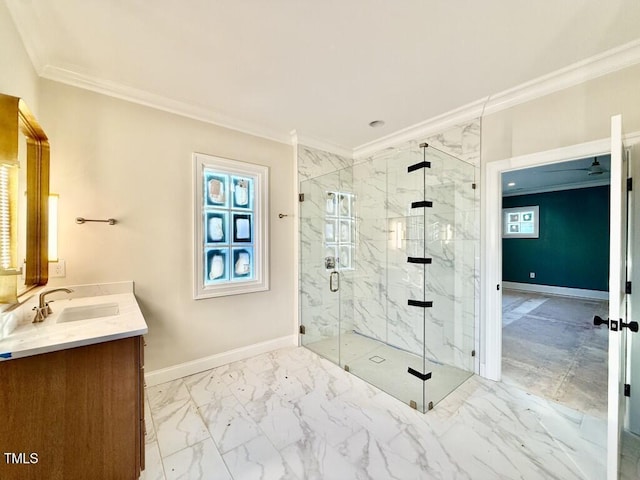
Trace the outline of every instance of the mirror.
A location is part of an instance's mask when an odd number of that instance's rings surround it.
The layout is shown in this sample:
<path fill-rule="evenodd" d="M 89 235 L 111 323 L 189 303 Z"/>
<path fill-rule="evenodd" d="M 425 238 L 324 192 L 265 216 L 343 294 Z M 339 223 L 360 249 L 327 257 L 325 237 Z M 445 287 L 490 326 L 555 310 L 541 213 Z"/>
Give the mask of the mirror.
<path fill-rule="evenodd" d="M 43 130 L 24 102 L 19 98 L 0 94 L 0 303 L 17 303 L 17 296 L 36 286 L 46 284 L 48 279 L 48 206 L 49 184 L 49 145 L 47 137 Z"/>

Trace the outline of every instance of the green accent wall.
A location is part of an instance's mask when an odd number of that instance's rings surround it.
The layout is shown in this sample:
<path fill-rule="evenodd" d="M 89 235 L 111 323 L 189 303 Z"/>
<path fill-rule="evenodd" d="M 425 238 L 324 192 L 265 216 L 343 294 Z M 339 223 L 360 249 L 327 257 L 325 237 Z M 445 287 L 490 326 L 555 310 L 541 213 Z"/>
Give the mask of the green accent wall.
<path fill-rule="evenodd" d="M 503 254 L 502 271 L 503 281 L 604 291 L 608 291 L 609 249 L 609 185 L 571 190 L 517 196 L 503 197 L 502 206 L 506 208 L 539 205 L 539 239 L 520 239 L 514 238 L 502 240 Z M 535 271 L 536 277 L 531 279 L 529 273 Z"/>

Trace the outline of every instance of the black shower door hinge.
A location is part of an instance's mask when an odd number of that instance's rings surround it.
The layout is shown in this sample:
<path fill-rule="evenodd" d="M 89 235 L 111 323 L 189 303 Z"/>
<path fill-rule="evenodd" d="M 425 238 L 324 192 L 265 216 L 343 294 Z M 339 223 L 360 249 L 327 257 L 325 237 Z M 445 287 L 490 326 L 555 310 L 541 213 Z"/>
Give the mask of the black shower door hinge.
<path fill-rule="evenodd" d="M 630 384 L 625 384 L 624 387 L 624 396 L 629 397 L 631 396 L 631 388 Z"/>
<path fill-rule="evenodd" d="M 633 184 L 631 176 L 630 178 L 627 178 L 627 191 L 632 191 L 633 189 Z"/>
<path fill-rule="evenodd" d="M 625 285 L 625 293 L 627 294 L 631 294 L 632 292 L 632 283 L 631 281 L 627 281 Z"/>
<path fill-rule="evenodd" d="M 408 373 L 418 378 L 424 382 L 432 377 L 432 372 L 422 373 L 416 370 L 411 367 L 408 367 Z"/>
<path fill-rule="evenodd" d="M 305 198 L 305 194 L 303 193 L 299 193 L 298 198 L 299 198 L 299 202 L 304 202 Z"/>
<path fill-rule="evenodd" d="M 306 329 L 304 325 L 300 325 L 299 328 L 299 334 L 304 335 L 306 333 Z"/>
<path fill-rule="evenodd" d="M 416 164 L 412 165 L 407 168 L 407 172 L 410 173 L 417 170 L 424 168 L 431 168 L 431 162 L 427 161 L 423 161 Z"/>

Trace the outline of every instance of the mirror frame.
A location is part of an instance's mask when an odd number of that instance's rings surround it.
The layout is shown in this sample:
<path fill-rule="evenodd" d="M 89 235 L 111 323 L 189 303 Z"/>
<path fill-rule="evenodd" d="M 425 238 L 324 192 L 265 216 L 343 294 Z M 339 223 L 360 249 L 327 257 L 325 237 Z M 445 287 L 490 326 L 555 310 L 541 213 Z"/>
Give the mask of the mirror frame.
<path fill-rule="evenodd" d="M 48 208 L 50 161 L 50 148 L 48 139 L 43 129 L 22 99 L 0 93 L 0 160 L 14 164 L 18 162 L 18 131 L 22 132 L 26 138 L 27 198 L 26 245 L 24 279 L 25 290 L 21 294 L 37 286 L 46 284 L 48 280 Z"/>

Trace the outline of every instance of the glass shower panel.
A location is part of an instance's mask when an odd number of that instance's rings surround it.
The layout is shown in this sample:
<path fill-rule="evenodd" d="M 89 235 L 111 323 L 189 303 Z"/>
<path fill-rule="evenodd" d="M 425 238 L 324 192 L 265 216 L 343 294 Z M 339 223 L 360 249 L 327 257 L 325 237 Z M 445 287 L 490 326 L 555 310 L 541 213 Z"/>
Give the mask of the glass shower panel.
<path fill-rule="evenodd" d="M 424 373 L 431 373 L 430 378 L 425 381 L 425 405 L 430 409 L 473 374 L 474 361 L 475 315 L 475 240 L 474 236 L 475 170 L 473 166 L 432 147 L 423 147 L 423 159 L 430 163 L 430 168 L 423 168 L 424 186 L 424 199 L 432 203 L 423 210 L 425 243 L 424 248 L 425 256 L 431 263 L 424 265 L 424 279 L 425 299 L 431 302 L 429 307 L 424 309 Z"/>
<path fill-rule="evenodd" d="M 322 356 L 337 364 L 341 364 L 340 348 L 341 334 L 345 329 L 352 329 L 353 310 L 352 291 L 352 273 L 355 254 L 355 235 L 352 214 L 356 199 L 351 190 L 352 176 L 351 169 L 345 169 L 301 182 L 300 192 L 304 194 L 304 200 L 300 206 L 300 319 L 305 332 L 301 337 L 302 344 Z"/>
<path fill-rule="evenodd" d="M 396 349 L 396 356 L 400 357 L 404 363 L 403 368 L 397 372 L 411 398 L 405 397 L 404 401 L 423 413 L 428 407 L 424 388 L 425 382 L 421 376 L 428 375 L 430 371 L 425 360 L 425 352 L 428 347 L 425 326 L 425 317 L 427 309 L 415 305 L 431 300 L 425 289 L 425 276 L 428 272 L 429 265 L 414 262 L 425 257 L 425 225 L 424 208 L 414 205 L 425 200 L 424 172 L 416 170 L 409 172 L 409 168 L 423 161 L 422 152 L 415 148 L 408 148 L 397 152 L 388 162 L 388 198 L 386 215 L 389 229 L 392 233 L 391 240 L 387 245 L 388 259 L 386 267 L 388 279 L 387 309 L 388 313 L 388 344 Z"/>
<path fill-rule="evenodd" d="M 358 252 L 354 272 L 354 284 L 353 330 L 345 335 L 349 340 L 343 343 L 342 354 L 345 369 L 415 408 L 423 409 L 423 383 L 408 377 L 407 369 L 409 365 L 420 369 L 422 360 L 422 333 L 415 334 L 415 326 L 424 324 L 416 311 L 408 311 L 406 295 L 412 288 L 421 294 L 423 287 L 422 276 L 410 277 L 406 265 L 408 243 L 422 241 L 416 228 L 415 238 L 409 238 L 407 228 L 411 223 L 408 207 L 415 195 L 422 192 L 422 181 L 407 178 L 406 173 L 397 162 L 397 153 L 393 151 L 366 160 L 353 166 L 354 188 L 358 200 L 356 214 Z M 402 323 L 410 334 L 403 339 L 402 347 L 389 342 L 389 335 L 396 323 Z M 389 184 L 403 185 L 400 189 L 389 190 Z"/>

